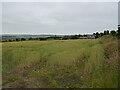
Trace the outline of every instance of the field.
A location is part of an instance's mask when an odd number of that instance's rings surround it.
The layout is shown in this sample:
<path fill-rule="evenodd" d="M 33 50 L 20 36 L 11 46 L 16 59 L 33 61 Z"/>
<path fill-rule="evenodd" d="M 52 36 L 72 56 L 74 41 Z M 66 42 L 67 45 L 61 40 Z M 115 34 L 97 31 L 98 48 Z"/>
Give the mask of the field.
<path fill-rule="evenodd" d="M 98 39 L 87 39 L 65 40 L 61 40 L 39 41 L 32 41 L 14 42 L 10 42 L 2 43 L 2 55 L 3 81 L 2 86 L 3 84 L 3 88 L 113 88 L 118 87 L 118 58 L 118 51 L 117 40 L 114 38 L 110 36 L 106 36 Z"/>

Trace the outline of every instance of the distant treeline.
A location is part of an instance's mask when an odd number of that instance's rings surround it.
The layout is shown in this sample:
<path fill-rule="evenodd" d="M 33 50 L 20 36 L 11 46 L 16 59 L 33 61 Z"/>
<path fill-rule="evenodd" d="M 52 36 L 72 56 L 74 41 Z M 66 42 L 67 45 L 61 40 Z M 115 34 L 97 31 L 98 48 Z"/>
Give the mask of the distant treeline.
<path fill-rule="evenodd" d="M 8 39 L 4 39 L 0 41 L 2 42 L 8 42 L 21 41 L 35 40 L 43 41 L 48 40 L 63 40 L 76 39 L 80 39 L 80 37 L 87 37 L 87 34 L 82 35 L 81 34 L 77 35 L 67 35 L 62 37 L 55 35 L 56 36 L 46 37 L 40 38 L 42 37 L 34 38 L 33 37 L 27 38 L 22 38 Z M 114 36 L 118 38 L 120 38 L 120 28 L 117 29 L 119 30 L 111 30 L 113 31 L 106 30 L 103 32 L 99 32 L 101 33 L 97 32 L 92 34 L 94 36 L 96 37 L 94 38 L 98 38 L 103 36 L 104 35 L 110 35 Z"/>
<path fill-rule="evenodd" d="M 118 38 L 120 38 L 120 29 L 116 30 L 118 31 L 112 30 L 113 31 L 106 30 L 103 32 L 99 32 L 101 33 L 98 32 L 92 34 L 96 36 L 96 38 L 102 37 L 104 35 L 110 35 L 114 36 Z"/>

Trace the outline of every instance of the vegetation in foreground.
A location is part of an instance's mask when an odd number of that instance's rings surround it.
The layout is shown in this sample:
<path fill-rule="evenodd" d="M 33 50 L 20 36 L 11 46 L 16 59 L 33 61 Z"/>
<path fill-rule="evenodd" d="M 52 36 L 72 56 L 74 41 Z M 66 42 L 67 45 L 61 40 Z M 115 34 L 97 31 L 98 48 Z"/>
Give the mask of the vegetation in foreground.
<path fill-rule="evenodd" d="M 10 42 L 2 43 L 2 56 L 3 66 L 2 64 L 3 72 L 3 88 L 56 88 L 114 88 L 118 87 L 118 48 L 117 39 L 112 37 L 108 35 L 109 36 L 104 36 L 98 39 L 88 39 L 66 40 L 62 40 L 40 41 L 34 41 L 14 42 Z"/>

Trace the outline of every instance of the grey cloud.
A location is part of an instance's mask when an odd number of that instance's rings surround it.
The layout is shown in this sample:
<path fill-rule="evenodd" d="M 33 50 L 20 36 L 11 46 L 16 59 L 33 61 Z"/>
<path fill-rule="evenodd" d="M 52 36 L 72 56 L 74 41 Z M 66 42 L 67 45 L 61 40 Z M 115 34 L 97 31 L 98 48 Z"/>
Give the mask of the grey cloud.
<path fill-rule="evenodd" d="M 120 26 L 120 2 L 119 0 L 118 7 L 118 23 Z"/>
<path fill-rule="evenodd" d="M 98 31 L 102 31 L 106 29 L 115 29 L 117 28 L 117 24 L 118 16 L 117 18 L 118 13 L 117 11 L 118 7 L 117 6 L 118 4 L 114 2 L 108 3 L 102 2 L 104 3 L 83 3 L 79 2 L 75 3 L 64 3 L 66 2 L 60 3 L 41 3 L 43 2 L 35 3 L 30 2 L 28 3 L 10 3 L 6 2 L 8 3 L 3 3 L 3 33 L 56 33 L 68 34 L 81 33 L 92 33 Z"/>

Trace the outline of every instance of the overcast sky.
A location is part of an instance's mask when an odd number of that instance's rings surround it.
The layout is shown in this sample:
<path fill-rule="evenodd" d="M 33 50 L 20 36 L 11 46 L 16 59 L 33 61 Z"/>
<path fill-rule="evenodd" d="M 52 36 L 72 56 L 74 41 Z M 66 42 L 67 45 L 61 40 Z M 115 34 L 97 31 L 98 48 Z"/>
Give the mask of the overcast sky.
<path fill-rule="evenodd" d="M 2 5 L 2 22 L 3 28 L 2 32 L 5 33 L 30 33 L 37 34 L 35 33 L 58 34 L 81 34 L 97 32 L 97 31 L 100 32 L 104 30 L 110 30 L 117 29 L 118 21 L 118 3 L 116 2 L 97 2 L 99 3 L 91 2 L 75 2 L 77 3 L 69 2 L 62 2 L 64 3 L 57 2 L 59 3 L 51 2 L 47 3 L 39 2 L 16 2 L 4 2 Z"/>
<path fill-rule="evenodd" d="M 120 26 L 120 0 L 118 3 L 118 23 Z"/>

